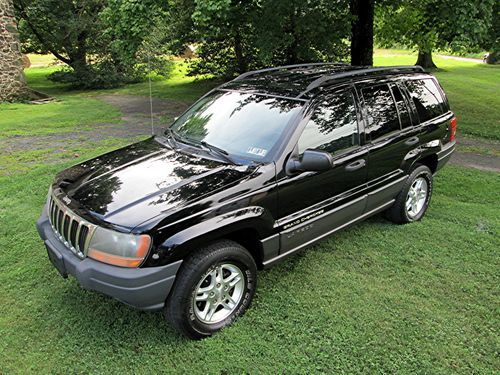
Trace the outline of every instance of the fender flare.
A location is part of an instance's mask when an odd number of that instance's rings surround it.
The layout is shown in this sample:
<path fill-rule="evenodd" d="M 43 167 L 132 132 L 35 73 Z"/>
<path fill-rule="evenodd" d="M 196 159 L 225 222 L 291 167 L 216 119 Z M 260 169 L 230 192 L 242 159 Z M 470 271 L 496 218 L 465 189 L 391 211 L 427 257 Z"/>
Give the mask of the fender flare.
<path fill-rule="evenodd" d="M 210 218 L 199 223 L 184 229 L 167 238 L 160 246 L 168 252 L 170 257 L 182 259 L 193 250 L 204 245 L 209 242 L 223 237 L 240 230 L 250 229 L 256 232 L 259 240 L 265 236 L 265 232 L 271 230 L 268 223 L 273 223 L 274 219 L 270 212 L 259 206 L 252 206 L 242 208 L 216 216 Z M 260 254 L 255 254 L 262 260 L 262 249 L 258 249 Z"/>

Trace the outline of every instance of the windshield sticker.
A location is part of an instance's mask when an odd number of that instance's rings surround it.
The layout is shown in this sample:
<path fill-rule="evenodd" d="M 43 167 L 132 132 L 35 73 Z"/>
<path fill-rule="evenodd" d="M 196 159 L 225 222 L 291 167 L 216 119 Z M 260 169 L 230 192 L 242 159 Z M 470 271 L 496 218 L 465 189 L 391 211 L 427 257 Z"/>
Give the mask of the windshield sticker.
<path fill-rule="evenodd" d="M 267 151 L 268 150 L 255 147 L 250 147 L 247 149 L 247 153 L 252 154 L 263 157 L 267 154 Z"/>

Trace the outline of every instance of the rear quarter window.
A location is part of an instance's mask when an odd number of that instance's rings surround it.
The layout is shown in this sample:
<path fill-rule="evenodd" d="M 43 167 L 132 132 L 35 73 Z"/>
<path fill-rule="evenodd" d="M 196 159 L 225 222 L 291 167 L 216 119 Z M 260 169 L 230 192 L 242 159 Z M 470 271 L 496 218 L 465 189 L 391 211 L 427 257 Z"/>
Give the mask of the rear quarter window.
<path fill-rule="evenodd" d="M 415 106 L 420 122 L 424 122 L 442 115 L 445 111 L 446 106 L 440 91 L 435 82 L 432 78 L 409 80 L 405 83 L 413 103 Z"/>

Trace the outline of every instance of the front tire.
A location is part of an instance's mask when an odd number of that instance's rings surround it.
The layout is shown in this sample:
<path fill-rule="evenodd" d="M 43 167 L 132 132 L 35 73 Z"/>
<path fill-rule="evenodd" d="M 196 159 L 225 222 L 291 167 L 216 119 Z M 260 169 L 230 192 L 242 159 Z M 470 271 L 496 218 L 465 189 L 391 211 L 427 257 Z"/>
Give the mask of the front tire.
<path fill-rule="evenodd" d="M 398 224 L 405 224 L 420 220 L 424 215 L 429 205 L 432 194 L 433 186 L 432 171 L 426 165 L 417 164 L 414 168 L 397 197 L 394 203 L 386 212 L 386 217 L 391 221 Z"/>
<path fill-rule="evenodd" d="M 173 288 L 166 302 L 165 313 L 167 320 L 181 333 L 193 339 L 199 339 L 209 336 L 234 322 L 238 317 L 242 315 L 250 305 L 254 295 L 256 286 L 257 269 L 254 259 L 246 249 L 233 241 L 223 240 L 212 244 L 196 252 L 185 260 L 178 274 Z"/>

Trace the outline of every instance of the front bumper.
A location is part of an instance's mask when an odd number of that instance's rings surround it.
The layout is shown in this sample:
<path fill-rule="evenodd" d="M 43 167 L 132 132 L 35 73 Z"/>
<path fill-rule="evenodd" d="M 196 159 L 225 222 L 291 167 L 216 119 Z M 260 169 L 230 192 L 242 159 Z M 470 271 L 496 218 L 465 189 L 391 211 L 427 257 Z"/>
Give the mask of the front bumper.
<path fill-rule="evenodd" d="M 126 268 L 109 265 L 89 258 L 80 259 L 75 255 L 58 239 L 53 231 L 47 215 L 45 206 L 36 224 L 39 233 L 45 244 L 49 258 L 55 267 L 65 279 L 69 275 L 74 276 L 83 288 L 100 292 L 117 299 L 124 303 L 142 310 L 158 310 L 162 308 L 174 282 L 176 274 L 183 260 L 165 266 L 145 268 Z"/>

